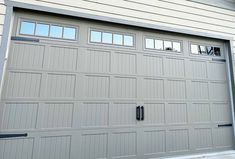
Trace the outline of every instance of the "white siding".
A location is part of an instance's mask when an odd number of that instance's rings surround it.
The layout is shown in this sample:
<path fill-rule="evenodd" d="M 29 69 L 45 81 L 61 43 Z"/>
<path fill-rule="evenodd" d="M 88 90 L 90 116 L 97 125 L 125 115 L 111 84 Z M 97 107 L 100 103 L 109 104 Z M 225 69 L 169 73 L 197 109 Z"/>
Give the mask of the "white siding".
<path fill-rule="evenodd" d="M 0 0 L 0 46 L 2 41 L 3 27 L 5 16 L 6 8 L 4 4 L 4 0 Z"/>

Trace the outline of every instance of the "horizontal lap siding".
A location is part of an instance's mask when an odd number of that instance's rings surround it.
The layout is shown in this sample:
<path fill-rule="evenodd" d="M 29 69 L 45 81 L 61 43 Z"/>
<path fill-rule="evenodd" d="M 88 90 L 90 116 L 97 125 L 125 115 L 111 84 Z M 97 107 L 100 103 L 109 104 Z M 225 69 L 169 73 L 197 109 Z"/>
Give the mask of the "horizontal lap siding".
<path fill-rule="evenodd" d="M 3 23 L 4 25 L 5 14 L 6 8 L 4 4 L 4 0 L 0 0 L 0 45 L 1 45 L 3 30 Z"/>

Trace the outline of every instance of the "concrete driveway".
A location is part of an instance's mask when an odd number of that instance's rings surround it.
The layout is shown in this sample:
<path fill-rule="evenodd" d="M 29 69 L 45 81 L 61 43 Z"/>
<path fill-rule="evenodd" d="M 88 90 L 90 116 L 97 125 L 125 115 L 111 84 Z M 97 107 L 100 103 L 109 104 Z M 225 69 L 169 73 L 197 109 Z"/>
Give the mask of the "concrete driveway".
<path fill-rule="evenodd" d="M 166 159 L 235 159 L 235 151 L 233 150 L 229 151 L 227 151 L 212 153 L 202 154 L 196 155 L 184 156 L 180 157 L 168 158 Z"/>

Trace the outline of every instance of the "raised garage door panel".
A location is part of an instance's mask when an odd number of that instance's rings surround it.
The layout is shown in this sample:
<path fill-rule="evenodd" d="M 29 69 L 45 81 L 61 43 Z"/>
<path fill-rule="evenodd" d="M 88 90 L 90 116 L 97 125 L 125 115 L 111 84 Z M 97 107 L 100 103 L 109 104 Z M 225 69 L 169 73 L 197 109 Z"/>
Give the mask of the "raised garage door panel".
<path fill-rule="evenodd" d="M 53 24 L 64 24 L 78 27 L 78 41 L 62 39 L 36 37 L 40 42 L 20 41 L 11 40 L 9 56 L 3 90 L 0 113 L 0 131 L 6 133 L 28 133 L 28 137 L 0 139 L 0 159 L 11 159 L 17 157 L 21 159 L 37 159 L 41 158 L 50 159 L 110 159 L 114 158 L 129 159 L 157 158 L 163 156 L 175 155 L 233 149 L 233 139 L 232 127 L 218 127 L 218 125 L 230 124 L 232 121 L 225 61 L 213 61 L 210 56 L 191 55 L 188 45 L 192 42 L 208 45 L 223 46 L 223 41 L 183 36 L 158 32 L 136 30 L 132 28 L 83 20 L 74 20 L 67 18 L 17 13 L 12 36 L 24 36 L 19 34 L 17 21 L 23 18 L 41 21 L 49 21 Z M 134 35 L 134 47 L 129 47 L 107 44 L 89 43 L 89 32 L 91 28 L 110 32 Z M 181 54 L 169 51 L 161 51 L 145 48 L 144 37 L 149 37 L 181 41 Z M 136 121 L 136 106 L 144 106 L 145 116 L 144 121 Z M 221 46 L 222 55 L 219 59 L 224 59 L 224 53 Z"/>

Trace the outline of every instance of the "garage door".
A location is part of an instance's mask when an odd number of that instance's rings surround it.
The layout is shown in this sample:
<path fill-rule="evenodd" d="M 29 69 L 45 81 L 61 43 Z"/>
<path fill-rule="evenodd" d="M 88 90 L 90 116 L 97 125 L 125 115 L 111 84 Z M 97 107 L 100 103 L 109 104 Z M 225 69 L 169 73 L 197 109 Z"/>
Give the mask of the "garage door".
<path fill-rule="evenodd" d="M 103 159 L 107 158 L 132 159 L 157 158 L 163 156 L 168 156 L 233 149 L 233 139 L 232 124 L 229 96 L 224 45 L 223 41 L 207 39 L 157 31 L 151 31 L 105 23 L 41 15 L 30 13 L 18 12 L 15 17 L 2 96 L 0 122 L 1 137 L 0 142 L 0 159 Z"/>

